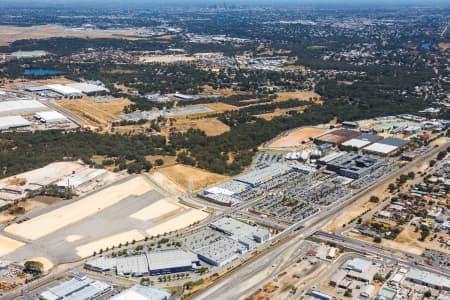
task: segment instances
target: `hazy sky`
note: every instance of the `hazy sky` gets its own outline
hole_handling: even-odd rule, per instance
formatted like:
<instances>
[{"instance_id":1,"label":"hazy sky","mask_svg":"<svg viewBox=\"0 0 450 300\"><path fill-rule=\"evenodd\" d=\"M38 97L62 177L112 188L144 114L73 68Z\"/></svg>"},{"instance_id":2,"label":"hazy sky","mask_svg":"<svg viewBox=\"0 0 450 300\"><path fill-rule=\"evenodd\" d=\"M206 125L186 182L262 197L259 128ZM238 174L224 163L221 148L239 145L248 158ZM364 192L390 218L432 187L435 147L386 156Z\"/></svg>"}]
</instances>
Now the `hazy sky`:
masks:
<instances>
[{"instance_id":1,"label":"hazy sky","mask_svg":"<svg viewBox=\"0 0 450 300\"><path fill-rule=\"evenodd\" d=\"M205 6L213 4L227 4L268 5L280 6L281 5L306 5L310 6L315 4L321 6L325 5L342 6L355 6L368 5L372 6L401 5L441 5L450 6L450 0L0 0L0 6L26 6L30 7L43 6L63 6L67 7L72 6L78 7L82 6L99 7L149 7L174 5L187 6Z\"/></svg>"}]
</instances>

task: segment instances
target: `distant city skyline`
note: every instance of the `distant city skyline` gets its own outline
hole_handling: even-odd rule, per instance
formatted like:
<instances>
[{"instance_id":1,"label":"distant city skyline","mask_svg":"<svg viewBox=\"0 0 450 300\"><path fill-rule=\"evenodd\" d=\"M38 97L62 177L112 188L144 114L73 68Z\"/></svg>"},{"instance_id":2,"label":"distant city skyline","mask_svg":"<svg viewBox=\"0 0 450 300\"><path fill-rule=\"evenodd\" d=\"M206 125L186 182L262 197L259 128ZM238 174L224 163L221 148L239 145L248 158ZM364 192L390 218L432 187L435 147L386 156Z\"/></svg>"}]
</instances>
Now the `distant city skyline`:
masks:
<instances>
[{"instance_id":1,"label":"distant city skyline","mask_svg":"<svg viewBox=\"0 0 450 300\"><path fill-rule=\"evenodd\" d=\"M208 0L204 1L200 0L112 0L40 0L36 1L32 0L0 0L0 6L5 7L22 7L26 6L33 7L68 7L76 5L78 7L100 7L104 8L106 6L112 8L149 8L157 6L173 6L175 5L183 7L190 6L202 6L221 5L219 6L232 5L261 6L316 6L320 7L333 5L332 8L339 7L383 6L431 6L450 6L450 0L281 0L277 1L271 0Z\"/></svg>"}]
</instances>

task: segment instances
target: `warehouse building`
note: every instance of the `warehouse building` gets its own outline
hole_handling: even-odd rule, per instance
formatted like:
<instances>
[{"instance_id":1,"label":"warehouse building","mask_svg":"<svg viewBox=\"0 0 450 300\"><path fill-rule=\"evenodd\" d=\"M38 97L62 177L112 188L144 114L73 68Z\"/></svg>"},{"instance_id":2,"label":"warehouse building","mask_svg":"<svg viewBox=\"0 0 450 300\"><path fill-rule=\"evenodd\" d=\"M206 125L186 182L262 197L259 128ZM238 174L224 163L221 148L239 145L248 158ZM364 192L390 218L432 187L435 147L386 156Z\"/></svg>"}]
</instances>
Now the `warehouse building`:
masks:
<instances>
[{"instance_id":1,"label":"warehouse building","mask_svg":"<svg viewBox=\"0 0 450 300\"><path fill-rule=\"evenodd\" d=\"M198 254L198 256L200 259L211 265L221 267L238 259L241 254L247 251L246 247L240 243L227 237L222 236L222 237L217 238L211 243L201 248L193 250Z\"/></svg>"},{"instance_id":2,"label":"warehouse building","mask_svg":"<svg viewBox=\"0 0 450 300\"><path fill-rule=\"evenodd\" d=\"M43 123L58 123L67 122L69 121L67 117L60 113L55 111L42 111L44 112L39 112L34 115L34 117L37 121L38 120Z\"/></svg>"},{"instance_id":3,"label":"warehouse building","mask_svg":"<svg viewBox=\"0 0 450 300\"><path fill-rule=\"evenodd\" d=\"M70 280L63 282L56 286L49 288L45 291L40 294L39 299L52 300L85 300L94 299L102 296L111 291L112 291L112 287L106 283L90 279L83 274L77 274L77 276Z\"/></svg>"},{"instance_id":4,"label":"warehouse building","mask_svg":"<svg viewBox=\"0 0 450 300\"><path fill-rule=\"evenodd\" d=\"M415 283L436 289L450 291L450 278L446 277L433 273L412 268L407 274L405 279Z\"/></svg>"},{"instance_id":5,"label":"warehouse building","mask_svg":"<svg viewBox=\"0 0 450 300\"><path fill-rule=\"evenodd\" d=\"M374 154L382 156L393 155L407 146L409 142L408 140L401 139L389 137L385 139L364 148L363 151L366 153Z\"/></svg>"},{"instance_id":6,"label":"warehouse building","mask_svg":"<svg viewBox=\"0 0 450 300\"><path fill-rule=\"evenodd\" d=\"M24 90L31 92L43 92L50 91L61 96L65 98L79 98L83 97L83 93L79 90L75 88L71 87L67 85L55 84L49 84L51 85L47 85L32 87L28 87Z\"/></svg>"},{"instance_id":7,"label":"warehouse building","mask_svg":"<svg viewBox=\"0 0 450 300\"><path fill-rule=\"evenodd\" d=\"M149 275L149 267L147 257L143 254L141 255L130 256L124 257L117 257L113 260L115 261L116 274L121 276L125 276L140 277Z\"/></svg>"},{"instance_id":8,"label":"warehouse building","mask_svg":"<svg viewBox=\"0 0 450 300\"><path fill-rule=\"evenodd\" d=\"M358 131L346 129L338 129L320 136L314 140L319 143L329 143L335 145L339 145L347 141L355 138L361 135L362 134Z\"/></svg>"},{"instance_id":9,"label":"warehouse building","mask_svg":"<svg viewBox=\"0 0 450 300\"><path fill-rule=\"evenodd\" d=\"M233 206L241 202L235 197L239 194L251 188L249 184L242 182L234 180L229 180L209 188L198 193L198 196L212 202L220 205L229 206Z\"/></svg>"},{"instance_id":10,"label":"warehouse building","mask_svg":"<svg viewBox=\"0 0 450 300\"><path fill-rule=\"evenodd\" d=\"M327 169L335 172L339 175L354 179L358 179L363 177L369 174L374 170L380 167L383 163L382 159L379 159L365 155L351 154L347 154L329 162L327 165Z\"/></svg>"},{"instance_id":11,"label":"warehouse building","mask_svg":"<svg viewBox=\"0 0 450 300\"><path fill-rule=\"evenodd\" d=\"M377 142L383 140L383 137L378 135L370 134L363 134L355 138L350 140L343 143L342 142L342 146L347 147L354 148L358 149L358 150Z\"/></svg>"},{"instance_id":12,"label":"warehouse building","mask_svg":"<svg viewBox=\"0 0 450 300\"><path fill-rule=\"evenodd\" d=\"M115 270L117 275L126 276L139 277L151 275L167 274L180 272L193 271L200 265L197 255L189 251L181 249L169 249L156 252L152 252L140 255L121 257L99 257L85 262L84 267L89 270L97 272L106 272Z\"/></svg>"},{"instance_id":13,"label":"warehouse building","mask_svg":"<svg viewBox=\"0 0 450 300\"><path fill-rule=\"evenodd\" d=\"M248 173L240 175L235 177L234 180L242 182L254 187L258 186L264 183L286 174L294 170L292 168L284 164L276 163L271 165L264 168L248 172Z\"/></svg>"},{"instance_id":14,"label":"warehouse building","mask_svg":"<svg viewBox=\"0 0 450 300\"><path fill-rule=\"evenodd\" d=\"M31 122L20 116L8 116L4 117L0 117L0 130L4 130L20 128L30 126Z\"/></svg>"},{"instance_id":15,"label":"warehouse building","mask_svg":"<svg viewBox=\"0 0 450 300\"><path fill-rule=\"evenodd\" d=\"M13 101L0 101L0 115L14 115L34 112L48 110L48 107L41 103L35 100L15 100Z\"/></svg>"},{"instance_id":16,"label":"warehouse building","mask_svg":"<svg viewBox=\"0 0 450 300\"><path fill-rule=\"evenodd\" d=\"M161 288L154 286L150 286L134 285L134 286L109 299L112 300L169 300L171 296L170 292Z\"/></svg>"},{"instance_id":17,"label":"warehouse building","mask_svg":"<svg viewBox=\"0 0 450 300\"><path fill-rule=\"evenodd\" d=\"M78 188L86 184L96 181L101 178L107 175L109 173L105 170L101 169L94 169L88 168L77 173L66 176L56 183L57 186L65 189L69 188L74 189Z\"/></svg>"},{"instance_id":18,"label":"warehouse building","mask_svg":"<svg viewBox=\"0 0 450 300\"><path fill-rule=\"evenodd\" d=\"M66 86L74 89L78 91L87 95L100 95L104 94L109 93L109 90L99 83L99 82L95 84L83 82L81 82L77 83L67 84Z\"/></svg>"},{"instance_id":19,"label":"warehouse building","mask_svg":"<svg viewBox=\"0 0 450 300\"><path fill-rule=\"evenodd\" d=\"M169 249L167 250L162 250L157 252L153 252L147 253L147 257L149 266L150 275L168 274L173 273L191 271L195 270L200 264L199 260L197 255L189 251L181 249Z\"/></svg>"},{"instance_id":20,"label":"warehouse building","mask_svg":"<svg viewBox=\"0 0 450 300\"><path fill-rule=\"evenodd\" d=\"M245 246L249 249L256 247L255 242L260 243L267 241L270 237L270 231L256 226L252 226L248 224L241 222L231 218L221 218L210 224L208 226L227 235L231 238L239 242Z\"/></svg>"}]
</instances>

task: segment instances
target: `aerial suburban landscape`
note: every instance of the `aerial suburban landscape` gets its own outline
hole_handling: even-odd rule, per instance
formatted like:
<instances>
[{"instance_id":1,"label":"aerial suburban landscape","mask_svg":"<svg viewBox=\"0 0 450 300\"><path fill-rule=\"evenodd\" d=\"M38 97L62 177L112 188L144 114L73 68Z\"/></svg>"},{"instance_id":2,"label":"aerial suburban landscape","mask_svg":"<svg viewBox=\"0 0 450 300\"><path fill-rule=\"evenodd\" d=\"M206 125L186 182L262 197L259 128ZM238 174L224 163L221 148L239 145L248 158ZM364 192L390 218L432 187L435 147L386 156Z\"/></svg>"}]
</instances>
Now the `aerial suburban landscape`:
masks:
<instances>
[{"instance_id":1,"label":"aerial suburban landscape","mask_svg":"<svg viewBox=\"0 0 450 300\"><path fill-rule=\"evenodd\" d=\"M450 1L442 0L343 1L327 0L240 1L72 0L0 0L0 299L83 300L217 300L295 300L371 300L450 300L450 28Z\"/></svg>"}]
</instances>

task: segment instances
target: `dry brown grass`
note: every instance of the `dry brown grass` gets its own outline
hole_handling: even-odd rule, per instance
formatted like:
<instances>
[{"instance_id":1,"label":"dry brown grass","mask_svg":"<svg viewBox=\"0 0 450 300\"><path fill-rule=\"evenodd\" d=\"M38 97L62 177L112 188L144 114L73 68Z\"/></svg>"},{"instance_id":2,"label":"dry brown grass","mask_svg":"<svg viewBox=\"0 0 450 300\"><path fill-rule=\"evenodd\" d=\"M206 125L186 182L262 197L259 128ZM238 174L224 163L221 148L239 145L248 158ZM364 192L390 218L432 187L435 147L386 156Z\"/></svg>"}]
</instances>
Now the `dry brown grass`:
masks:
<instances>
[{"instance_id":1,"label":"dry brown grass","mask_svg":"<svg viewBox=\"0 0 450 300\"><path fill-rule=\"evenodd\" d=\"M58 104L76 114L89 120L96 125L100 125L104 126L111 122L119 120L118 114L123 113L123 108L131 103L128 99L123 98L119 98L106 102L98 103L86 97L81 99L71 99L57 100Z\"/></svg>"},{"instance_id":2,"label":"dry brown grass","mask_svg":"<svg viewBox=\"0 0 450 300\"><path fill-rule=\"evenodd\" d=\"M255 115L256 116L263 119L268 120L272 120L273 118L286 115L287 113L292 111L303 112L306 108L306 106L298 106L300 107L295 107L280 109L276 109L272 112L263 114Z\"/></svg>"},{"instance_id":3,"label":"dry brown grass","mask_svg":"<svg viewBox=\"0 0 450 300\"><path fill-rule=\"evenodd\" d=\"M162 127L162 133L168 136L169 134L170 128L176 128L178 131L185 132L190 128L199 129L205 132L209 136L214 136L219 135L230 130L229 126L226 125L215 118L192 119L186 118L177 118L175 123L171 126L166 126Z\"/></svg>"},{"instance_id":4,"label":"dry brown grass","mask_svg":"<svg viewBox=\"0 0 450 300\"><path fill-rule=\"evenodd\" d=\"M322 103L320 99L321 99L320 95L312 91L295 91L293 92L281 92L277 93L277 98L273 101L276 102L283 102L292 99L306 100L310 100L310 98L312 98L314 102L319 104Z\"/></svg>"},{"instance_id":5,"label":"dry brown grass","mask_svg":"<svg viewBox=\"0 0 450 300\"><path fill-rule=\"evenodd\" d=\"M326 129L317 128L313 127L306 127L300 128L292 131L271 143L270 147L280 148L278 147L293 147L297 146L302 142L319 135L326 132Z\"/></svg>"},{"instance_id":6,"label":"dry brown grass","mask_svg":"<svg viewBox=\"0 0 450 300\"><path fill-rule=\"evenodd\" d=\"M192 181L192 189L195 191L228 179L229 177L213 173L189 166L178 164L172 166L158 169L157 172L163 175L182 189L187 191L189 186L189 182Z\"/></svg>"}]
</instances>

